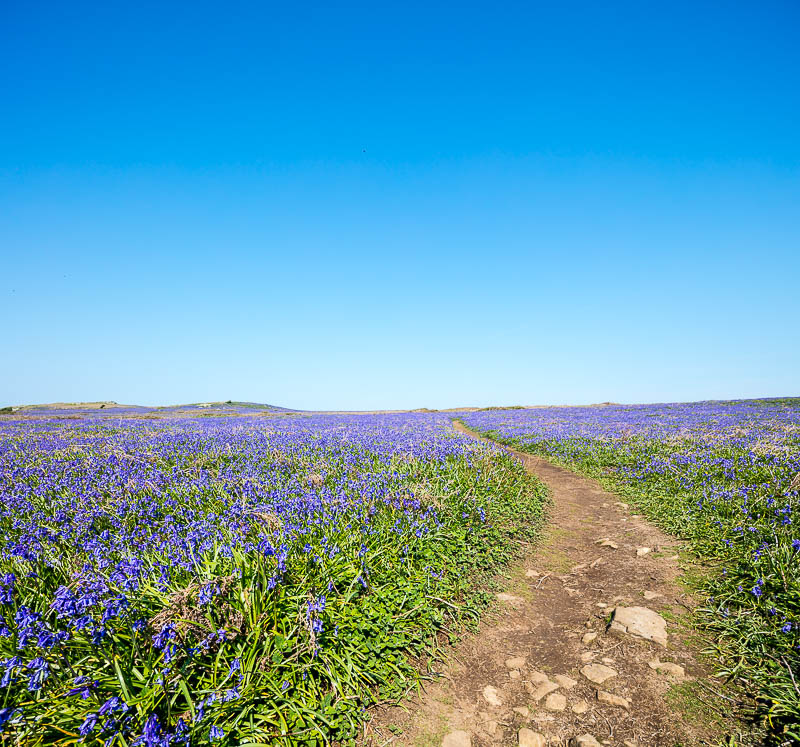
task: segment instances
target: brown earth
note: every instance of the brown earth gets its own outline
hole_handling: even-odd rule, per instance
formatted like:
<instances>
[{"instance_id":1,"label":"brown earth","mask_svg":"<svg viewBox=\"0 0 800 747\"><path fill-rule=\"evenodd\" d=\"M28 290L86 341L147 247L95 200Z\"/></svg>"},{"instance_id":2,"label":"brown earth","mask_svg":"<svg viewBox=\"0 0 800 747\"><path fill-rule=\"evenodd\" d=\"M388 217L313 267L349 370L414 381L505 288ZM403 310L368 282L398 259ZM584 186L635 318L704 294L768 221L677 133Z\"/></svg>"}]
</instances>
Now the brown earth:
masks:
<instances>
[{"instance_id":1,"label":"brown earth","mask_svg":"<svg viewBox=\"0 0 800 747\"><path fill-rule=\"evenodd\" d=\"M589 735L606 745L701 745L715 742L720 730L719 699L698 700L699 681L706 677L680 618L694 605L679 581L678 542L633 513L618 497L603 490L598 484L533 456L511 450L549 488L553 504L540 544L513 567L495 610L483 622L478 632L463 639L454 649L438 676L412 702L380 710L366 730L363 745L406 745L456 747L500 745L567 745L578 735ZM667 646L611 628L612 615L617 606L646 608L666 618ZM598 673L611 676L599 685L586 677L595 672L586 665L595 665ZM656 669L658 661L676 663L685 673L672 667ZM474 435L458 423L456 430Z\"/></svg>"}]
</instances>

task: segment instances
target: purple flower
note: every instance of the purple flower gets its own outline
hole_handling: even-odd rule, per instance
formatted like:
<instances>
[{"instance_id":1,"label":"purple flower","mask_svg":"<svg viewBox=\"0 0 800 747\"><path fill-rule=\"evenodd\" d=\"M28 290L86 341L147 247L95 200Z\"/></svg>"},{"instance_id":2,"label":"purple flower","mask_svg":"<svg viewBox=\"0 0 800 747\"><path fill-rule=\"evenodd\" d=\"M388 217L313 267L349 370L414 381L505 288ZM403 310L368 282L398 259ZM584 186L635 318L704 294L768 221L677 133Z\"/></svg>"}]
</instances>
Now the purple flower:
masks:
<instances>
[{"instance_id":1,"label":"purple flower","mask_svg":"<svg viewBox=\"0 0 800 747\"><path fill-rule=\"evenodd\" d=\"M224 737L224 730L216 725L212 725L210 729L209 734L209 739L211 740L220 739Z\"/></svg>"}]
</instances>

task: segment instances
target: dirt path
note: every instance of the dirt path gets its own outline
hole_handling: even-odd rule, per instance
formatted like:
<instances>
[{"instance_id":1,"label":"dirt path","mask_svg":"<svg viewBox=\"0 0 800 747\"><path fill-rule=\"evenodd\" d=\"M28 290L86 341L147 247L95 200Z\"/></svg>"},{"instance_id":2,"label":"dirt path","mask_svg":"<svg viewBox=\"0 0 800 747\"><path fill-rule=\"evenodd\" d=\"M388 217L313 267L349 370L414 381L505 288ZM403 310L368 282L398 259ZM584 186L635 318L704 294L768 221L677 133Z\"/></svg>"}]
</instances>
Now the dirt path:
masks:
<instances>
[{"instance_id":1,"label":"dirt path","mask_svg":"<svg viewBox=\"0 0 800 747\"><path fill-rule=\"evenodd\" d=\"M690 681L703 674L674 620L692 604L678 582L677 542L631 512L619 499L588 480L535 457L511 451L550 488L553 504L541 544L512 571L507 590L498 595L498 609L484 621L478 634L467 637L455 649L440 677L406 709L393 708L378 715L369 729L366 744L448 747L575 745L701 745L708 734L702 723L693 723L677 706ZM659 640L650 640L631 633L639 626L639 632ZM457 423L458 431L472 434Z\"/></svg>"}]
</instances>

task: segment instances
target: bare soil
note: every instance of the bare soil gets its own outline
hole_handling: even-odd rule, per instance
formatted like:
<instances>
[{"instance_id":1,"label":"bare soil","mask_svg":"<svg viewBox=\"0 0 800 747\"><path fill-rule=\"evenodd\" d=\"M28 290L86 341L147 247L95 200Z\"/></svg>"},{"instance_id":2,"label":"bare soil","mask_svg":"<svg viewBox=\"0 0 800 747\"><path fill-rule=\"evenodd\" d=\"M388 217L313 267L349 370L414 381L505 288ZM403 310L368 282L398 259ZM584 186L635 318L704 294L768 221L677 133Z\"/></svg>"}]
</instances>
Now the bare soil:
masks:
<instances>
[{"instance_id":1,"label":"bare soil","mask_svg":"<svg viewBox=\"0 0 800 747\"><path fill-rule=\"evenodd\" d=\"M518 744L522 727L543 735L549 745L568 745L571 738L588 733L607 745L698 745L715 743L720 731L719 702L697 700L698 682L706 677L684 618L694 606L687 590L680 584L679 543L634 513L628 506L594 482L535 457L511 450L550 490L552 506L540 543L511 570L494 611L485 618L478 632L461 639L434 680L426 683L423 693L409 702L380 710L365 731L363 745L480 746ZM616 605L646 607L667 619L667 646L609 628ZM590 681L580 670L590 664L602 664L616 673L600 685ZM658 660L683 666L685 675L658 671L649 664ZM543 682L557 697L541 696ZM612 704L606 694L626 699ZM473 434L458 423L457 431Z\"/></svg>"}]
</instances>

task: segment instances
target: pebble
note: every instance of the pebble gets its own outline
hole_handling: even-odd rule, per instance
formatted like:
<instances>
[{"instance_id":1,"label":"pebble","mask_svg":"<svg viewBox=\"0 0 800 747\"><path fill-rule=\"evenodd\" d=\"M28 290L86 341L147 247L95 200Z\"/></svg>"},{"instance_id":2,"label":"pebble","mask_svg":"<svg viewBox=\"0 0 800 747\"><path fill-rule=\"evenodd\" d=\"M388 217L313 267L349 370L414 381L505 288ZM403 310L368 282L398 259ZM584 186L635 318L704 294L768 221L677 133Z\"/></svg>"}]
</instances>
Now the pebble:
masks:
<instances>
[{"instance_id":1,"label":"pebble","mask_svg":"<svg viewBox=\"0 0 800 747\"><path fill-rule=\"evenodd\" d=\"M547 741L543 734L525 728L521 728L518 733L518 743L519 747L546 747Z\"/></svg>"},{"instance_id":2,"label":"pebble","mask_svg":"<svg viewBox=\"0 0 800 747\"><path fill-rule=\"evenodd\" d=\"M529 675L529 681L535 684L536 686L549 681L549 677L545 674L539 671L533 670Z\"/></svg>"},{"instance_id":3,"label":"pebble","mask_svg":"<svg viewBox=\"0 0 800 747\"><path fill-rule=\"evenodd\" d=\"M623 708L627 711L630 707L630 702L625 698L605 691L599 690L597 692L597 697L598 701L614 706Z\"/></svg>"},{"instance_id":4,"label":"pebble","mask_svg":"<svg viewBox=\"0 0 800 747\"><path fill-rule=\"evenodd\" d=\"M482 693L485 700L491 705L497 707L501 706L503 702L499 695L498 690L494 686L488 685L483 689Z\"/></svg>"},{"instance_id":5,"label":"pebble","mask_svg":"<svg viewBox=\"0 0 800 747\"><path fill-rule=\"evenodd\" d=\"M558 689L559 686L556 683L548 681L538 686L531 695L533 699L537 702L546 696Z\"/></svg>"},{"instance_id":6,"label":"pebble","mask_svg":"<svg viewBox=\"0 0 800 747\"><path fill-rule=\"evenodd\" d=\"M562 693L554 692L548 696L545 702L545 709L552 711L563 711L566 707L566 698Z\"/></svg>"},{"instance_id":7,"label":"pebble","mask_svg":"<svg viewBox=\"0 0 800 747\"><path fill-rule=\"evenodd\" d=\"M595 657L595 653L590 651L580 653L580 658L582 662L587 663L592 661Z\"/></svg>"},{"instance_id":8,"label":"pebble","mask_svg":"<svg viewBox=\"0 0 800 747\"><path fill-rule=\"evenodd\" d=\"M617 550L619 545L608 538L603 538L594 542L602 547L608 547L613 550Z\"/></svg>"},{"instance_id":9,"label":"pebble","mask_svg":"<svg viewBox=\"0 0 800 747\"><path fill-rule=\"evenodd\" d=\"M600 743L596 740L594 736L589 734L585 734L571 738L569 742L569 747L601 747Z\"/></svg>"},{"instance_id":10,"label":"pebble","mask_svg":"<svg viewBox=\"0 0 800 747\"><path fill-rule=\"evenodd\" d=\"M540 576L539 572L533 569L528 569L525 574L527 578L536 578Z\"/></svg>"},{"instance_id":11,"label":"pebble","mask_svg":"<svg viewBox=\"0 0 800 747\"><path fill-rule=\"evenodd\" d=\"M643 595L646 600L652 600L662 596L661 594L656 592L650 591L645 591L644 590Z\"/></svg>"},{"instance_id":12,"label":"pebble","mask_svg":"<svg viewBox=\"0 0 800 747\"><path fill-rule=\"evenodd\" d=\"M526 657L519 656L511 658L505 660L505 666L509 669L521 669L525 666L526 662Z\"/></svg>"},{"instance_id":13,"label":"pebble","mask_svg":"<svg viewBox=\"0 0 800 747\"><path fill-rule=\"evenodd\" d=\"M583 635L582 642L585 646L591 643L597 638L597 632L591 631L593 632L588 632Z\"/></svg>"},{"instance_id":14,"label":"pebble","mask_svg":"<svg viewBox=\"0 0 800 747\"><path fill-rule=\"evenodd\" d=\"M441 747L471 747L472 744L470 734L464 731L458 730L448 733L443 739Z\"/></svg>"},{"instance_id":15,"label":"pebble","mask_svg":"<svg viewBox=\"0 0 800 747\"><path fill-rule=\"evenodd\" d=\"M641 548L637 548L636 553L637 557L642 557L646 555L651 552L651 548L647 547L639 547Z\"/></svg>"},{"instance_id":16,"label":"pebble","mask_svg":"<svg viewBox=\"0 0 800 747\"><path fill-rule=\"evenodd\" d=\"M667 643L666 621L661 615L645 607L623 607L617 606L614 611L610 630L621 633L625 633L653 641L666 647Z\"/></svg>"},{"instance_id":17,"label":"pebble","mask_svg":"<svg viewBox=\"0 0 800 747\"><path fill-rule=\"evenodd\" d=\"M566 675L556 675L554 679L561 687L567 690L571 689L577 685L577 680L573 679Z\"/></svg>"},{"instance_id":18,"label":"pebble","mask_svg":"<svg viewBox=\"0 0 800 747\"><path fill-rule=\"evenodd\" d=\"M526 706L513 707L513 711L521 716L525 719L528 719L530 715L530 709Z\"/></svg>"},{"instance_id":19,"label":"pebble","mask_svg":"<svg viewBox=\"0 0 800 747\"><path fill-rule=\"evenodd\" d=\"M516 604L521 603L524 601L521 597L511 594L503 592L497 594L497 599L503 602Z\"/></svg>"},{"instance_id":20,"label":"pebble","mask_svg":"<svg viewBox=\"0 0 800 747\"><path fill-rule=\"evenodd\" d=\"M648 662L648 664L651 669L658 671L657 672L678 678L683 678L685 675L685 671L683 667L673 662L662 662L658 659Z\"/></svg>"},{"instance_id":21,"label":"pebble","mask_svg":"<svg viewBox=\"0 0 800 747\"><path fill-rule=\"evenodd\" d=\"M509 677L512 679L519 679L521 676L521 672L518 670L511 670L509 673Z\"/></svg>"},{"instance_id":22,"label":"pebble","mask_svg":"<svg viewBox=\"0 0 800 747\"><path fill-rule=\"evenodd\" d=\"M589 706L587 702L583 700L575 702L571 707L571 709L574 713L579 715L584 713L588 710Z\"/></svg>"},{"instance_id":23,"label":"pebble","mask_svg":"<svg viewBox=\"0 0 800 747\"><path fill-rule=\"evenodd\" d=\"M588 664L580 670L582 675L595 684L601 684L607 680L610 679L618 674L614 669L602 664Z\"/></svg>"}]
</instances>

